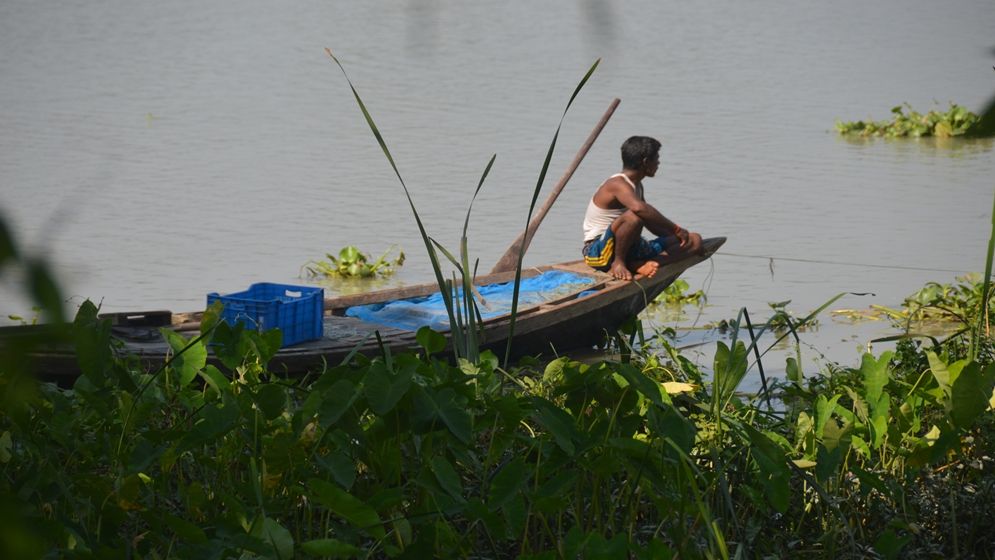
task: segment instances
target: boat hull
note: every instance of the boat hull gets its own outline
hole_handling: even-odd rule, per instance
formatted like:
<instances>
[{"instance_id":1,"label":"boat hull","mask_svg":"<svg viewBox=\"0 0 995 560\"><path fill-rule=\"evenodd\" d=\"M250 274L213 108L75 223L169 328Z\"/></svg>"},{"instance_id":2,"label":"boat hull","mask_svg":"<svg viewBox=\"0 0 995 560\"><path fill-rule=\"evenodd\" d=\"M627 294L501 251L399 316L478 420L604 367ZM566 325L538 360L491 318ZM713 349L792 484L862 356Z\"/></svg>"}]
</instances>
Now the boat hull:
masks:
<instances>
[{"instance_id":1,"label":"boat hull","mask_svg":"<svg viewBox=\"0 0 995 560\"><path fill-rule=\"evenodd\" d=\"M483 321L480 334L481 348L492 350L502 357L512 336L511 357L531 355L559 355L565 352L598 344L625 322L639 313L687 269L710 257L724 242L726 238L711 238L704 241L705 253L661 266L654 277L627 281L616 280L607 274L591 270L581 260L533 268L523 271L523 276L530 276L554 269L590 277L594 283L555 300L520 310L515 321L513 335L510 316L506 315ZM339 364L353 353L376 355L382 352L381 343L393 352L418 349L414 332L367 323L344 315L349 307L428 295L439 290L435 283L409 287L326 299L324 306L324 334L323 338L280 349L268 364L269 370L290 375L296 375ZM123 350L136 357L142 365L150 370L160 367L170 354L169 348L158 334L158 327L168 326L182 333L197 333L202 312L180 313L155 311L142 313L117 313L105 315L111 322L113 331L123 342ZM81 373L73 347L64 345L33 353L33 368L43 379L69 384ZM476 281L478 286L514 280L513 271L481 276ZM221 367L213 354L209 354L209 361ZM0 334L0 340L11 339Z\"/></svg>"}]
</instances>

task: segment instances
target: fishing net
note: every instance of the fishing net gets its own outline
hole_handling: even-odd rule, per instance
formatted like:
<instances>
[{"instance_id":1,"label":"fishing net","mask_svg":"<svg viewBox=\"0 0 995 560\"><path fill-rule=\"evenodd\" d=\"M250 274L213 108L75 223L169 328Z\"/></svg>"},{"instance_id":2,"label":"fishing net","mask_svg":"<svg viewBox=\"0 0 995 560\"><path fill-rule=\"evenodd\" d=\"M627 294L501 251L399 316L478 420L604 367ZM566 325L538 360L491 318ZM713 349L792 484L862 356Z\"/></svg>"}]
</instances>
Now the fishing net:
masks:
<instances>
[{"instance_id":1,"label":"fishing net","mask_svg":"<svg viewBox=\"0 0 995 560\"><path fill-rule=\"evenodd\" d=\"M410 331L415 331L424 325L438 331L448 331L450 326L446 307L439 291L428 296L352 307L346 311L346 315L368 322ZM548 271L536 276L522 279L519 296L519 311L581 291L594 283L594 278L562 271ZM510 313L514 286L513 282L478 286L479 298L475 298L481 316L484 320ZM583 297L587 292L581 292L577 297ZM460 289L458 297L463 297Z\"/></svg>"}]
</instances>

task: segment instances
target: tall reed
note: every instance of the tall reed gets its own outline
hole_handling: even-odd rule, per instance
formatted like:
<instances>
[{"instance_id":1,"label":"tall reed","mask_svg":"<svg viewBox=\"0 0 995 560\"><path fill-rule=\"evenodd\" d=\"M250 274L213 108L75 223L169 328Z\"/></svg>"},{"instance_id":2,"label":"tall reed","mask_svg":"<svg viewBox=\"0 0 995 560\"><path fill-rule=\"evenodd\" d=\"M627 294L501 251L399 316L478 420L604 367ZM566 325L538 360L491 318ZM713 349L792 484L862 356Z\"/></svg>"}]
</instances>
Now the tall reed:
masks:
<instances>
[{"instance_id":1,"label":"tall reed","mask_svg":"<svg viewBox=\"0 0 995 560\"><path fill-rule=\"evenodd\" d=\"M479 358L480 314L473 296L473 289L476 265L471 271L467 237L467 232L473 203L493 165L496 155L492 156L481 176L466 213L460 244L459 259L429 235L425 229L407 187L382 135L343 66L331 50L326 48L327 53L342 72L367 123L399 181L407 198L429 257L448 314L453 351L457 358L463 357L474 363ZM525 226L527 230L552 157L563 122L570 107L600 63L599 58L588 70L575 88L564 109L549 147L533 192ZM517 259L511 310L508 340L504 361L506 367L510 358L519 302L522 264L526 247L523 243ZM436 250L438 249L455 266L460 279L449 282L445 279Z\"/></svg>"}]
</instances>

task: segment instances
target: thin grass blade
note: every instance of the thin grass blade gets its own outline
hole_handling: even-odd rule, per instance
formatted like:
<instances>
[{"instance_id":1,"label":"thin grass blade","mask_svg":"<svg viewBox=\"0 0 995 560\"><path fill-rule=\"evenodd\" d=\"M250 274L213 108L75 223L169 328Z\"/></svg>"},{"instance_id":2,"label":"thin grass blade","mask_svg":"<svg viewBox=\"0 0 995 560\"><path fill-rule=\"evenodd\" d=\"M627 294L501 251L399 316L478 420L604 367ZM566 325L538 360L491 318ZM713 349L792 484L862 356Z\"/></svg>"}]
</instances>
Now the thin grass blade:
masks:
<instances>
[{"instance_id":1,"label":"thin grass blade","mask_svg":"<svg viewBox=\"0 0 995 560\"><path fill-rule=\"evenodd\" d=\"M974 330L970 347L970 354L969 359L976 360L980 347L980 341L982 334L982 326L987 324L989 300L993 262L993 257L995 257L995 199L993 199L992 222L992 229L989 240L987 253L985 271L982 285L981 300L981 307L977 325ZM994 97L986 114L990 116L995 113L995 99ZM985 332L986 336L990 333Z\"/></svg>"},{"instance_id":2,"label":"thin grass blade","mask_svg":"<svg viewBox=\"0 0 995 560\"><path fill-rule=\"evenodd\" d=\"M590 78L600 63L600 58L591 66L575 88L562 114L542 166L533 194L525 224L526 234L551 161L562 125L566 115L571 105ZM508 340L504 360L505 367L507 367L510 357L516 321L521 278L522 266L526 246L522 243L517 261L512 301Z\"/></svg>"},{"instance_id":3,"label":"thin grass blade","mask_svg":"<svg viewBox=\"0 0 995 560\"><path fill-rule=\"evenodd\" d=\"M438 258L414 204L409 191L398 169L394 159L383 137L348 75L344 67L330 49L326 48L326 52L342 72L367 123L399 181L408 201L431 262L435 276L441 292L446 293L445 288L446 284ZM447 298L443 298L451 324L451 330L455 330L456 325L451 302Z\"/></svg>"}]
</instances>

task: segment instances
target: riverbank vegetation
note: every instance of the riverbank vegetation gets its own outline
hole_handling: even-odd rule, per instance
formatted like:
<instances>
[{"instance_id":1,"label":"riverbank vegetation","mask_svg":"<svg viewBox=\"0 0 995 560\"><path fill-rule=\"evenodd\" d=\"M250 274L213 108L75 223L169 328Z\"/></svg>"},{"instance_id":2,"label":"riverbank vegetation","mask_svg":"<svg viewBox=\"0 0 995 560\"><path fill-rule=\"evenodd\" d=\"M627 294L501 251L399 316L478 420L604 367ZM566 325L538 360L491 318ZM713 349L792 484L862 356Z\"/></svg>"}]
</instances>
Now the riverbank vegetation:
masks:
<instances>
[{"instance_id":1,"label":"riverbank vegetation","mask_svg":"<svg viewBox=\"0 0 995 560\"><path fill-rule=\"evenodd\" d=\"M865 356L857 366L827 364L821 372L802 372L799 361L789 360L787 376L756 396L738 391L749 370L752 348L741 340L719 342L711 372L702 370L668 346L654 354L636 352L628 362L527 361L507 370L488 352L475 363L445 359L441 334L420 331L421 353L356 358L301 379L287 379L265 367L278 345L254 332L234 329L209 317L200 336L190 341L165 331L177 354L155 371L146 372L115 352L110 332L88 302L82 306L73 326L85 373L70 390L29 382L4 367L0 382L5 405L0 416L0 488L5 557L156 558L424 557L549 558L786 556L903 558L984 555L994 544L987 515L995 501L992 339L985 336L976 359L967 358L971 344L965 334L936 348L902 340L895 351ZM231 374L206 363L208 343Z\"/></svg>"}]
</instances>

